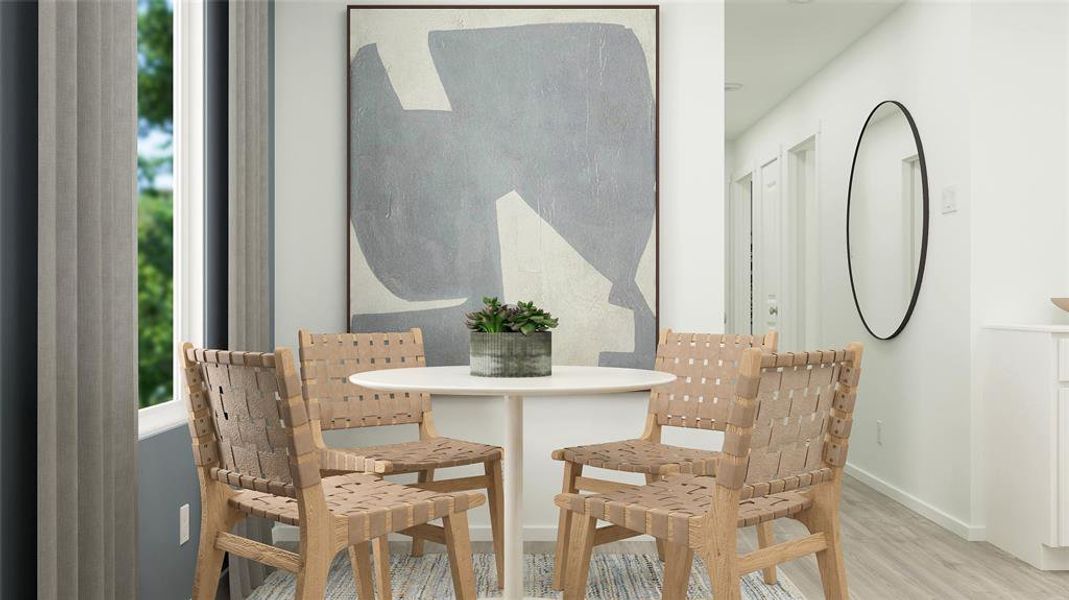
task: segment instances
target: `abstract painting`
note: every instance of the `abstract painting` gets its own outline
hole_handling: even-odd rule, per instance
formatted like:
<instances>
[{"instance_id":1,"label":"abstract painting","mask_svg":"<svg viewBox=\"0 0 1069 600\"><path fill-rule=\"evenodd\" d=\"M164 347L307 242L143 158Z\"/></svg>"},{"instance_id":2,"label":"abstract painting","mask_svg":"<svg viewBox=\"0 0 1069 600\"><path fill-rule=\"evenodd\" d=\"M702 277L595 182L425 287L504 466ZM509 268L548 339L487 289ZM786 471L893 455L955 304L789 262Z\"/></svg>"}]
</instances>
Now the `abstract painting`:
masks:
<instances>
[{"instance_id":1,"label":"abstract painting","mask_svg":"<svg viewBox=\"0 0 1069 600\"><path fill-rule=\"evenodd\" d=\"M428 365L467 364L469 342L463 314L478 309L484 296L497 296L506 301L532 300L560 318L554 333L554 363L652 368L657 336L657 186L658 16L656 7L348 7L348 319L350 331L384 331L423 328Z\"/></svg>"}]
</instances>

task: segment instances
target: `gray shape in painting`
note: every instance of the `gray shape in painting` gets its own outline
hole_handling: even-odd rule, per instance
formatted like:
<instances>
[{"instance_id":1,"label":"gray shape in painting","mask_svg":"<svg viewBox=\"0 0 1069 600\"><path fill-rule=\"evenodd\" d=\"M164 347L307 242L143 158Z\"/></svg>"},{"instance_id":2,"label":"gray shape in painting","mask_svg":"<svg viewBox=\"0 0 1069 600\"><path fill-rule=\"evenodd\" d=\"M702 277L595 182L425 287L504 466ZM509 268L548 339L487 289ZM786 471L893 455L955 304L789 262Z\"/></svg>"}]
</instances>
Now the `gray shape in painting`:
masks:
<instances>
[{"instance_id":1,"label":"gray shape in painting","mask_svg":"<svg viewBox=\"0 0 1069 600\"><path fill-rule=\"evenodd\" d=\"M495 200L514 190L612 285L609 302L633 311L636 341L635 352L601 352L602 366L651 367L656 343L656 321L634 279L655 217L655 106L645 57L635 33L621 26L604 24L544 24L500 28L431 32L428 45L453 111L403 110L374 44L360 48L351 64L351 217L359 245L377 278L397 297L412 301L467 297L463 306L391 314L351 315L352 331L400 330L420 326L424 331L428 364L467 364L468 332L462 327L463 313L478 309L482 295L503 295Z\"/></svg>"}]
</instances>

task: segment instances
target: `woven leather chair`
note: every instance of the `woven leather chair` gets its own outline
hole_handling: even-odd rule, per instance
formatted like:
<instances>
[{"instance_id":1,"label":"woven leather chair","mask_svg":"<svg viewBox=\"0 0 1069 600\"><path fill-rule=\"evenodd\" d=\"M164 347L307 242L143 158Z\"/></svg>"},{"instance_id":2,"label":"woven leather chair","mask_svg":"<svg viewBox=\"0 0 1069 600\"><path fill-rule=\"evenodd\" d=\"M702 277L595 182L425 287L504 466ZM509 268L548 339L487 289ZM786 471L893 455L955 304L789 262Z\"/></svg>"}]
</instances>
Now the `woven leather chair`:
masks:
<instances>
[{"instance_id":1,"label":"woven leather chair","mask_svg":"<svg viewBox=\"0 0 1069 600\"><path fill-rule=\"evenodd\" d=\"M484 502L481 493L439 493L386 482L373 475L359 473L321 479L319 459L289 349L279 348L272 354L195 349L186 342L181 352L188 393L188 404L193 453L201 489L202 518L193 593L194 600L214 600L225 552L297 573L296 598L323 599L331 560L340 549L348 548L359 600L373 600L369 542L395 532L421 527L431 519L443 519L456 597L469 600L476 598L466 511ZM300 527L299 552L295 553L230 533L234 525L249 514Z\"/></svg>"},{"instance_id":2,"label":"woven leather chair","mask_svg":"<svg viewBox=\"0 0 1069 600\"><path fill-rule=\"evenodd\" d=\"M429 395L414 393L383 393L365 389L349 382L348 377L355 373L382 369L420 367L426 365L421 329L415 328L405 332L377 333L316 334L299 330L300 357L304 394L312 422L313 439L321 454L321 467L326 473L367 472L381 476L418 473L417 488L439 491L487 490L499 588L503 586L503 526L502 451L500 447L440 437L435 428ZM415 423L419 428L419 441L360 448L330 448L324 442L322 431ZM406 532L413 535L412 556L422 555L424 539L443 544L445 533L440 527L429 526ZM435 469L483 464L484 475L434 481ZM385 570L389 563L388 547L384 538L373 545L377 571ZM388 598L391 592L389 587L379 587L380 596ZM379 577L379 581L388 586L388 579Z\"/></svg>"},{"instance_id":3,"label":"woven leather chair","mask_svg":"<svg viewBox=\"0 0 1069 600\"><path fill-rule=\"evenodd\" d=\"M776 350L777 332L771 332L763 336L724 334L686 333L664 330L659 338L654 369L678 375L676 382L651 390L645 430L638 439L559 449L552 453L552 458L565 462L562 493L595 492L635 488L633 485L582 476L584 466L627 472L644 473L647 484L674 473L714 475L719 452L685 448L660 443L664 426L718 430L723 431L740 359L744 350L755 347L771 352ZM570 512L561 509L559 517L553 588L563 589L563 574L568 562L567 532L570 528ZM761 544L772 542L771 527L758 527ZM595 545L620 540L603 532L595 538ZM765 573L766 583L775 583L775 568ZM658 552L663 560L663 544L658 542Z\"/></svg>"},{"instance_id":4,"label":"woven leather chair","mask_svg":"<svg viewBox=\"0 0 1069 600\"><path fill-rule=\"evenodd\" d=\"M600 495L560 494L555 501L558 506L573 514L565 600L584 598L597 520L612 522L609 529L648 534L666 543L666 559L662 598L684 599L694 552L702 558L708 570L716 600L739 600L741 575L815 553L826 598L848 599L838 513L842 476L860 372L862 345L854 342L844 350L791 354L764 354L755 348L743 352L735 395L726 410L725 440L715 476L677 475L638 488L619 490ZM736 547L737 528L786 517L798 520L810 530L809 536L762 548L739 557Z\"/></svg>"}]
</instances>

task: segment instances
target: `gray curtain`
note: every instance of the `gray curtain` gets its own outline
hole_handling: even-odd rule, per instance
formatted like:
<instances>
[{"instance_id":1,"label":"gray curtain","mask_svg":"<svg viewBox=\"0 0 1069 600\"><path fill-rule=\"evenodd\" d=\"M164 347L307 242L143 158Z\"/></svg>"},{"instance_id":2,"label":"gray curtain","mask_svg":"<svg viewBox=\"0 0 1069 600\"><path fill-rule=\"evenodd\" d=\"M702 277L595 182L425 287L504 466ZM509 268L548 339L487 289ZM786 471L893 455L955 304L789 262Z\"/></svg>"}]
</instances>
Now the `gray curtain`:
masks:
<instances>
[{"instance_id":1,"label":"gray curtain","mask_svg":"<svg viewBox=\"0 0 1069 600\"><path fill-rule=\"evenodd\" d=\"M228 179L229 183L228 272L228 347L237 350L268 351L272 349L270 269L269 134L269 3L233 0L229 4L229 108ZM251 590L262 583L267 570L262 564L230 556L230 591L232 600L246 597ZM272 524L266 520L251 518L239 525L238 534L270 542Z\"/></svg>"},{"instance_id":2,"label":"gray curtain","mask_svg":"<svg viewBox=\"0 0 1069 600\"><path fill-rule=\"evenodd\" d=\"M136 6L133 0L73 3L42 0L39 5L38 194L38 543L38 597L44 599L107 599L136 597L136 529L137 507L136 456L138 395L137 376L136 259Z\"/></svg>"},{"instance_id":3,"label":"gray curtain","mask_svg":"<svg viewBox=\"0 0 1069 600\"><path fill-rule=\"evenodd\" d=\"M269 106L268 65L269 37L268 2L232 1L230 5L229 70L229 280L228 341L232 349L269 351L272 345L269 258Z\"/></svg>"}]
</instances>

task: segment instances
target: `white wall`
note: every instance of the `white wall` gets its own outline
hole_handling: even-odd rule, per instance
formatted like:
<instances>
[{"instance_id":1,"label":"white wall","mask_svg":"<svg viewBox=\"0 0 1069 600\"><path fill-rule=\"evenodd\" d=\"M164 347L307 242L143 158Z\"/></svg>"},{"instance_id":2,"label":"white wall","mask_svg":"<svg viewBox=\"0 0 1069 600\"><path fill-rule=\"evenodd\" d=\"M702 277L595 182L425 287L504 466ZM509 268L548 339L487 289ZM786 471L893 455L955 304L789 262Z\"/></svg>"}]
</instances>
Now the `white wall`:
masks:
<instances>
[{"instance_id":1,"label":"white wall","mask_svg":"<svg viewBox=\"0 0 1069 600\"><path fill-rule=\"evenodd\" d=\"M1068 322L1066 314L1052 305L1048 298L1068 295L1067 219L1069 116L1069 5L1061 2L978 3L973 9L972 122L973 223L976 233L973 239L973 294L977 325L995 322Z\"/></svg>"},{"instance_id":2,"label":"white wall","mask_svg":"<svg viewBox=\"0 0 1069 600\"><path fill-rule=\"evenodd\" d=\"M303 2L278 0L275 7L275 179L276 191L275 302L276 344L295 346L297 328L343 332L346 327L346 130L345 3L336 2ZM723 5L709 2L661 2L660 31L660 291L661 327L721 332L723 309L723 69ZM550 450L567 445L636 437L642 430L646 399L643 394L585 398L530 399L526 409L525 523L529 539L552 539L557 522L552 500L560 485L561 465L549 459ZM436 398L435 416L441 434L491 443L503 442L503 410L492 400ZM414 429L340 433L333 442L361 445L413 438ZM479 509L473 517L473 536L486 540L486 512ZM691 444L717 447L711 436L688 439Z\"/></svg>"},{"instance_id":3,"label":"white wall","mask_svg":"<svg viewBox=\"0 0 1069 600\"><path fill-rule=\"evenodd\" d=\"M1069 6L1064 3L1018 3L977 4L973 9L973 62L970 74L973 99L971 115L972 147L972 345L974 357L980 355L981 327L988 323L1068 323L1069 316L1052 305L1047 298L1069 295L1069 231L1067 201L1069 194L1069 71ZM978 523L982 521L984 499L978 488L987 454L1000 451L973 443L973 514ZM984 376L978 364L973 373L973 431L983 422L981 382Z\"/></svg>"},{"instance_id":4,"label":"white wall","mask_svg":"<svg viewBox=\"0 0 1069 600\"><path fill-rule=\"evenodd\" d=\"M796 143L817 131L818 194L820 206L821 346L838 347L857 339L867 346L849 460L854 469L921 501L943 522L964 533L971 526L969 476L970 339L969 116L969 6L949 4L906 4L865 36L734 141L732 164L761 164L774 156L780 144ZM885 99L899 100L910 110L918 125L927 160L930 195L937 200L943 188L955 187L962 206L957 214L941 215L936 204L931 211L928 256L922 291L910 324L901 335L888 343L869 337L855 311L847 267L845 233L846 199L851 163L859 129L874 106ZM883 421L883 445L876 444L876 420Z\"/></svg>"},{"instance_id":5,"label":"white wall","mask_svg":"<svg viewBox=\"0 0 1069 600\"><path fill-rule=\"evenodd\" d=\"M1069 8L1063 3L906 3L732 143L730 160L732 165L759 164L781 142L798 140L819 129L818 147L823 311L822 345L839 345L856 338L866 344L865 363L851 444L849 471L961 535L983 536L982 498L974 488L987 451L972 439L979 388L976 358L979 327L992 322L1041 323L1066 322L1068 317L1051 306L1048 297L1069 293L1069 255L1066 198L1069 187L1069 121ZM885 98L903 101L916 120L926 154L931 201L928 258L921 294L913 318L901 336L886 343L870 338L863 329L852 302L845 256L845 203L851 160L857 135L870 109ZM942 192L950 187L957 193L958 212L941 214ZM883 420L884 444L876 444L876 420Z\"/></svg>"}]
</instances>

